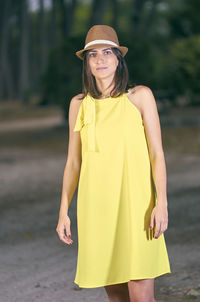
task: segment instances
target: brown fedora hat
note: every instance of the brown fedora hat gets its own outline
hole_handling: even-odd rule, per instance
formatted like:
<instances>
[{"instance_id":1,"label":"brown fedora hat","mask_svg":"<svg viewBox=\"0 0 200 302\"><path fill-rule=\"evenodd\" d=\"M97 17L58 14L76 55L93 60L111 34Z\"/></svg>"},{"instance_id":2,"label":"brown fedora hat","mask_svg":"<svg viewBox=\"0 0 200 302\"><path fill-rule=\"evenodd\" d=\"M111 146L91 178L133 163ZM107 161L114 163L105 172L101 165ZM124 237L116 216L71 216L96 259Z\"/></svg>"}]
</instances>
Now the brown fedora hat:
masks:
<instances>
[{"instance_id":1,"label":"brown fedora hat","mask_svg":"<svg viewBox=\"0 0 200 302\"><path fill-rule=\"evenodd\" d=\"M76 55L81 59L83 59L83 55L84 51L98 47L108 46L117 48L122 52L122 56L125 56L128 50L128 48L124 46L119 46L119 43L117 35L115 30L111 27L107 25L94 25L94 26L90 28L87 34L85 41L85 45L83 49L76 52Z\"/></svg>"}]
</instances>

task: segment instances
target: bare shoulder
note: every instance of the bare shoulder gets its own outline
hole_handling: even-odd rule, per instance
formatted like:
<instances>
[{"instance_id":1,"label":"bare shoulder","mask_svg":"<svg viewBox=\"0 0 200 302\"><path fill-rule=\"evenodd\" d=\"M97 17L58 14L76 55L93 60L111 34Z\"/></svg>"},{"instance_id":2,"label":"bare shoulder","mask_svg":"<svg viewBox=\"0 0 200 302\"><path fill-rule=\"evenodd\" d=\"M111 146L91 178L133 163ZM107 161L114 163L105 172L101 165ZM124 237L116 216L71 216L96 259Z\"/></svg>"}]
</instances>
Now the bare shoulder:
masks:
<instances>
[{"instance_id":1,"label":"bare shoulder","mask_svg":"<svg viewBox=\"0 0 200 302\"><path fill-rule=\"evenodd\" d=\"M85 94L81 93L79 94L78 94L73 97L72 98L70 102L70 106L72 103L74 105L81 104L81 103L83 99L84 95Z\"/></svg>"},{"instance_id":2,"label":"bare shoulder","mask_svg":"<svg viewBox=\"0 0 200 302\"><path fill-rule=\"evenodd\" d=\"M76 118L81 104L83 99L84 94L80 93L82 94L78 94L73 97L72 98L70 102L69 111L69 124L72 125L72 128L75 124Z\"/></svg>"},{"instance_id":3,"label":"bare shoulder","mask_svg":"<svg viewBox=\"0 0 200 302\"><path fill-rule=\"evenodd\" d=\"M129 98L133 104L137 107L143 118L145 111L149 110L150 107L155 106L156 103L155 100L152 90L148 87L143 85L139 85L129 89L129 90L128 94Z\"/></svg>"},{"instance_id":4,"label":"bare shoulder","mask_svg":"<svg viewBox=\"0 0 200 302\"><path fill-rule=\"evenodd\" d=\"M152 91L149 87L141 85L142 86L138 86L137 92L138 94L138 98L141 104L141 106L146 107L152 106L153 105L154 107L156 103L154 95Z\"/></svg>"},{"instance_id":5,"label":"bare shoulder","mask_svg":"<svg viewBox=\"0 0 200 302\"><path fill-rule=\"evenodd\" d=\"M149 97L153 95L152 91L149 87L142 85L138 85L134 87L128 90L130 90L130 97L133 97L133 95L136 99L136 97L139 98L142 96L143 97Z\"/></svg>"},{"instance_id":6,"label":"bare shoulder","mask_svg":"<svg viewBox=\"0 0 200 302\"><path fill-rule=\"evenodd\" d=\"M78 94L73 97L72 98L70 102L69 113L70 114L72 112L78 113L77 112L82 102L84 95L85 94L80 93L82 94Z\"/></svg>"}]
</instances>

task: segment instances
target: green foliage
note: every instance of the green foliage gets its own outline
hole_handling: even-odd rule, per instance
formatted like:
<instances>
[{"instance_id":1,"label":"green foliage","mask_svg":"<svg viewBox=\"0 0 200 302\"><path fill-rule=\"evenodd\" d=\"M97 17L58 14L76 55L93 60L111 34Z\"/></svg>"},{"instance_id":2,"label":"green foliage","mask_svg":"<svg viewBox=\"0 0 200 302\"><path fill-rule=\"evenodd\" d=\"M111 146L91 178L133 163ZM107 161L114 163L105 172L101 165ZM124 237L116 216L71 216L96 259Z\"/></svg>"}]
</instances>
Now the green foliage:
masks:
<instances>
[{"instance_id":1,"label":"green foliage","mask_svg":"<svg viewBox=\"0 0 200 302\"><path fill-rule=\"evenodd\" d=\"M80 37L71 37L66 39L62 45L51 52L49 59L48 65L42 81L42 99L41 103L42 105L54 103L59 104L63 107L65 117L69 116L68 115L68 110L70 101L72 97L82 91L81 76L81 67L82 63L80 59L78 59L75 53L80 47Z\"/></svg>"},{"instance_id":2,"label":"green foliage","mask_svg":"<svg viewBox=\"0 0 200 302\"><path fill-rule=\"evenodd\" d=\"M84 36L87 29L87 24L90 17L91 5L86 3L83 3L79 2L79 4L76 9L75 14L75 20L78 20L78 22L74 22L73 27L73 33L74 35L78 35L83 34ZM83 40L84 42L84 39Z\"/></svg>"},{"instance_id":3,"label":"green foliage","mask_svg":"<svg viewBox=\"0 0 200 302\"><path fill-rule=\"evenodd\" d=\"M200 35L194 35L187 38L180 39L174 42L170 47L171 63L171 67L172 77L175 84L174 88L176 92L182 95L186 94L190 97L193 104L200 104L200 84L199 80L200 76Z\"/></svg>"},{"instance_id":4,"label":"green foliage","mask_svg":"<svg viewBox=\"0 0 200 302\"><path fill-rule=\"evenodd\" d=\"M172 1L171 8L171 9L168 14L168 21L170 25L171 29L171 36L174 37L187 37L194 34L200 34L200 20L199 15L200 5L200 1L198 0L182 0L178 1Z\"/></svg>"},{"instance_id":5,"label":"green foliage","mask_svg":"<svg viewBox=\"0 0 200 302\"><path fill-rule=\"evenodd\" d=\"M130 36L126 44L129 49L126 58L127 63L129 71L131 82L132 82L138 85L145 85L151 88L160 98L163 94L169 98L173 98L174 94L172 90L171 79L171 71L169 67L169 63L170 59L169 55L168 44L165 40L158 39L148 39L142 38L135 40L134 38L130 39Z\"/></svg>"},{"instance_id":6,"label":"green foliage","mask_svg":"<svg viewBox=\"0 0 200 302\"><path fill-rule=\"evenodd\" d=\"M59 104L63 107L65 114L68 114L68 106L66 107L72 97L82 91L82 61L76 57L75 52L82 48L80 41L84 41L84 37L77 36L79 37L73 37L66 39L62 45L51 52L48 65L42 81L42 99L41 103L42 105L54 103ZM129 71L131 83L134 83L152 86L156 89L157 83L155 77L156 63L155 65L156 56L155 47L150 43L144 40L136 41L128 36L126 39L123 35L123 41L119 33L119 38L122 42L121 45L126 45L130 49L125 57Z\"/></svg>"},{"instance_id":7,"label":"green foliage","mask_svg":"<svg viewBox=\"0 0 200 302\"><path fill-rule=\"evenodd\" d=\"M130 35L123 35L119 33L120 45L126 45L129 49L125 57L129 72L131 84L145 85L151 88L154 92L158 92L158 96L163 96L169 98L173 101L175 96L187 96L191 104L199 104L200 88L199 82L200 72L200 35L193 36L176 40L171 42L159 39L145 39L141 37L136 40ZM84 36L68 37L63 44L51 53L47 69L43 78L42 91L42 100L41 104L49 104L53 103L60 104L63 108L65 117L68 117L68 113L69 103L72 97L82 91L82 61L76 57L75 52L81 48L84 40Z\"/></svg>"},{"instance_id":8,"label":"green foliage","mask_svg":"<svg viewBox=\"0 0 200 302\"><path fill-rule=\"evenodd\" d=\"M82 61L76 57L75 52L82 48L80 41L84 41L84 36L75 37L66 39L64 43L53 51L50 56L47 69L43 78L42 89L42 100L41 104L49 104L53 103L60 104L63 108L65 116L68 117L68 108L71 98L82 91ZM128 67L130 78L130 82L133 86L135 84L139 85L142 84L150 87L154 90L165 89L170 89L166 84L166 68L163 73L163 66L167 64L166 56L163 56L163 49L161 49L157 46L155 40L154 43L141 38L136 40L129 35L126 36L119 33L118 34L121 45L126 45L129 49L125 58Z\"/></svg>"},{"instance_id":9,"label":"green foliage","mask_svg":"<svg viewBox=\"0 0 200 302\"><path fill-rule=\"evenodd\" d=\"M129 70L129 73L131 81L137 84L141 84L149 86L156 86L156 82L154 77L155 71L155 47L149 41L142 39L137 39L137 41L133 38L129 37L129 39L127 36L127 43L125 44L128 48L129 49L127 54L125 58L126 58L127 65Z\"/></svg>"}]
</instances>

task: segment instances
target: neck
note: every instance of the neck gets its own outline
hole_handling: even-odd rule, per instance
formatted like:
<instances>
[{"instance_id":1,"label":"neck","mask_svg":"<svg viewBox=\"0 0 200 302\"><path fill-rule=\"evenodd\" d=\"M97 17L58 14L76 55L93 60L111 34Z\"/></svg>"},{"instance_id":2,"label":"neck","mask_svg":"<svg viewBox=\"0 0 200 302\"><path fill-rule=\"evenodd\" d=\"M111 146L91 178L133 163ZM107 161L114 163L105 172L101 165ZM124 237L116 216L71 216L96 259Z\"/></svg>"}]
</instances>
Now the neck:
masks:
<instances>
[{"instance_id":1,"label":"neck","mask_svg":"<svg viewBox=\"0 0 200 302\"><path fill-rule=\"evenodd\" d=\"M104 98L110 96L110 92L111 92L114 86L113 79L102 79L96 78L96 84L98 89L101 93L101 97Z\"/></svg>"}]
</instances>

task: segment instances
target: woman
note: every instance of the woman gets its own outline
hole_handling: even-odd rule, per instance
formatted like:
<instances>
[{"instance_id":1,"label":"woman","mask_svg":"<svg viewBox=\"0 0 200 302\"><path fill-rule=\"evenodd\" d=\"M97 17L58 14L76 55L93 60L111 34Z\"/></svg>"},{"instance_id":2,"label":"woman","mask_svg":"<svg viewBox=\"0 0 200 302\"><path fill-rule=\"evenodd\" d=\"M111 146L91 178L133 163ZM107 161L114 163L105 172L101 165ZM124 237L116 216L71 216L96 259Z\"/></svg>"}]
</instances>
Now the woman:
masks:
<instances>
[{"instance_id":1,"label":"woman","mask_svg":"<svg viewBox=\"0 0 200 302\"><path fill-rule=\"evenodd\" d=\"M128 72L124 58L129 48L120 46L116 32L112 27L104 25L94 25L87 33L84 49L76 52L77 56L83 60L83 93L72 98L69 111L69 141L67 161L64 173L61 203L57 230L60 240L69 245L74 242L71 238L70 221L68 214L68 209L79 179L77 207L78 244L79 242L76 276L74 282L81 287L90 288L104 286L110 302L117 302L155 302L154 293L154 278L160 275L170 273L170 266L163 233L167 229L168 223L167 197L166 186L166 168L162 144L161 131L156 103L151 89L142 85L129 89L128 80Z\"/></svg>"}]
</instances>

